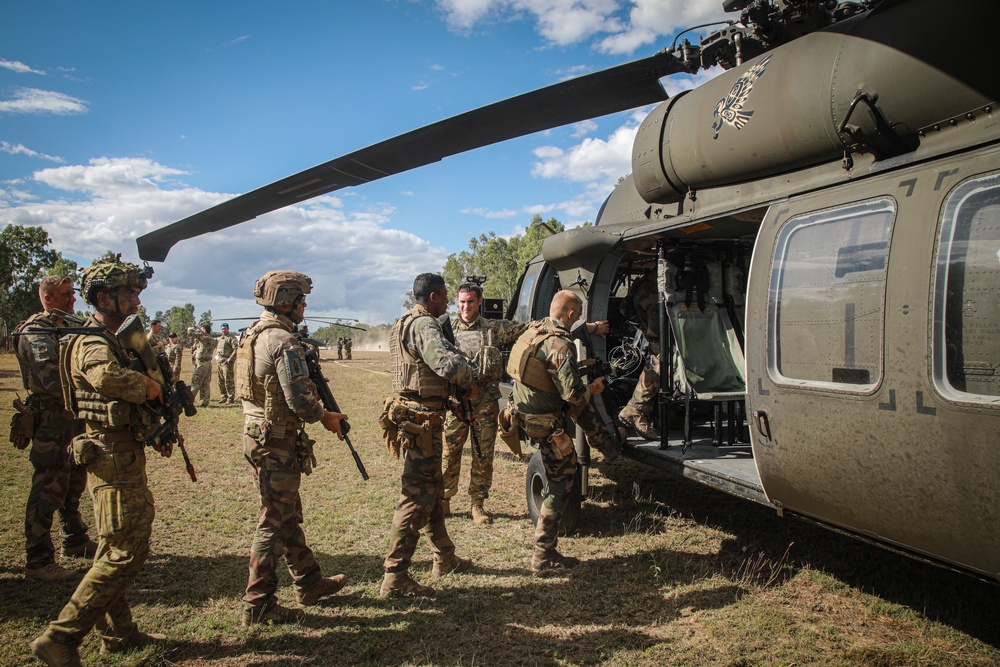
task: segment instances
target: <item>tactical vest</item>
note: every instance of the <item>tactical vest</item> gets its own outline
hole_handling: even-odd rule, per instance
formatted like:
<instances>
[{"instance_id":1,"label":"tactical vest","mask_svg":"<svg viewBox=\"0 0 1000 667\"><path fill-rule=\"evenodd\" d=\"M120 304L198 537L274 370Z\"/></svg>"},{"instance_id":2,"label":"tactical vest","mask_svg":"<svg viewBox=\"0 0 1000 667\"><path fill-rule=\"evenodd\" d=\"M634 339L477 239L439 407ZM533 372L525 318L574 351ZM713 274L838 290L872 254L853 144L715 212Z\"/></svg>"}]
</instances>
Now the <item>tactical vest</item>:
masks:
<instances>
[{"instance_id":1,"label":"tactical vest","mask_svg":"<svg viewBox=\"0 0 1000 667\"><path fill-rule=\"evenodd\" d=\"M248 401L263 409L264 419L271 422L271 438L284 438L289 427L294 430L301 420L288 405L276 373L270 373L260 377L255 374L255 345L260 335L268 329L283 328L279 322L258 322L245 331L238 344L235 363L235 392L238 399Z\"/></svg>"},{"instance_id":2,"label":"tactical vest","mask_svg":"<svg viewBox=\"0 0 1000 667\"><path fill-rule=\"evenodd\" d=\"M531 388L552 393L559 392L547 370L545 363L537 358L536 354L540 346L546 339L554 337L562 338L566 333L561 329L552 328L546 320L539 320L531 323L525 332L518 339L512 347L507 367L507 371L514 379Z\"/></svg>"},{"instance_id":3,"label":"tactical vest","mask_svg":"<svg viewBox=\"0 0 1000 667\"><path fill-rule=\"evenodd\" d=\"M489 321L480 319L480 329L460 329L454 331L455 344L459 351L468 359L474 362L479 369L478 380L488 384L495 384L501 379L503 371L502 357L500 351L493 343L493 325Z\"/></svg>"},{"instance_id":4,"label":"tactical vest","mask_svg":"<svg viewBox=\"0 0 1000 667\"><path fill-rule=\"evenodd\" d=\"M29 391L36 392L38 389L31 386L31 372L29 360L22 357L20 342L22 337L18 336L13 339L18 342L14 345L15 355L19 366L23 387ZM41 312L33 315L24 322L15 328L14 333L22 333L29 327L52 327L56 326L56 321L47 313Z\"/></svg>"},{"instance_id":5,"label":"tactical vest","mask_svg":"<svg viewBox=\"0 0 1000 667\"><path fill-rule=\"evenodd\" d=\"M136 425L143 433L152 421L138 406L119 398L109 398L95 391L74 385L71 372L73 356L81 340L87 336L99 336L107 341L116 360L122 368L128 368L130 361L115 337L105 333L83 335L71 334L64 338L59 347L59 366L63 397L66 408L78 418L100 427L117 430Z\"/></svg>"},{"instance_id":6,"label":"tactical vest","mask_svg":"<svg viewBox=\"0 0 1000 667\"><path fill-rule=\"evenodd\" d=\"M390 363L394 392L413 392L421 398L446 398L449 394L448 380L437 375L422 359L410 353L404 341L412 324L419 317L432 317L422 309L414 308L408 311L393 324L389 337Z\"/></svg>"}]
</instances>

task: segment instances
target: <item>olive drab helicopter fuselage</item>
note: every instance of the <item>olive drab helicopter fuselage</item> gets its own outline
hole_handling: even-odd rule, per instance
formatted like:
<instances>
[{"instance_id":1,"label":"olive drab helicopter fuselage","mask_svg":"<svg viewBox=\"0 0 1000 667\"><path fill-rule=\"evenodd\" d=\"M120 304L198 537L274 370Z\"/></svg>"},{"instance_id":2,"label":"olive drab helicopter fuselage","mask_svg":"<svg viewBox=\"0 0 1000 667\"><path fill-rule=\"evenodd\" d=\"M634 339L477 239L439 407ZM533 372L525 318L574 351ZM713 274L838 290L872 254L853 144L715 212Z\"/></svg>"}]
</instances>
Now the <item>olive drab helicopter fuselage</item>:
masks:
<instances>
[{"instance_id":1,"label":"olive drab helicopter fuselage","mask_svg":"<svg viewBox=\"0 0 1000 667\"><path fill-rule=\"evenodd\" d=\"M526 269L507 317L527 321L544 317L555 291L570 288L584 299L586 321L610 320L608 337L584 336L584 354L609 366L609 388L594 400L609 430L622 428L617 419L652 352L631 302L636 281L655 277L659 350L659 392L653 418L660 440L628 435L625 454L741 497L994 582L1000 577L1000 455L993 448L1000 429L1000 113L1000 80L989 66L1000 6L985 0L725 0L725 9L741 12L739 21L692 44L686 41L654 56L464 114L320 165L139 238L140 257L161 261L178 240L226 227L303 199L403 171L470 148L612 111L659 102L637 130L630 174L611 192L593 226L553 234ZM720 76L667 100L658 78L717 64L727 68ZM530 510L537 504L542 482L537 462L529 468L526 488ZM582 464L590 462L587 446L578 442ZM586 464L576 491L586 493Z\"/></svg>"}]
</instances>

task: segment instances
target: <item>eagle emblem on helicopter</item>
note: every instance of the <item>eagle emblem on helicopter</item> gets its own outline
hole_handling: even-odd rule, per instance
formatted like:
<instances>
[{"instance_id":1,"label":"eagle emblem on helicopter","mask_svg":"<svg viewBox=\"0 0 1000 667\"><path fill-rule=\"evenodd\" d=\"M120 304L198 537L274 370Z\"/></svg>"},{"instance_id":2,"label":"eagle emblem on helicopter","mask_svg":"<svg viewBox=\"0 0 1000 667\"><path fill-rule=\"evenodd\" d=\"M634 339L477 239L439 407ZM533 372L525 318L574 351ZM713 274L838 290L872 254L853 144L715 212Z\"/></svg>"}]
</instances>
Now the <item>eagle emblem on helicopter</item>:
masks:
<instances>
[{"instance_id":1,"label":"eagle emblem on helicopter","mask_svg":"<svg viewBox=\"0 0 1000 667\"><path fill-rule=\"evenodd\" d=\"M756 81L762 76L771 56L769 55L749 69L735 82L727 96L719 101L713 112L713 118L716 119L712 126L715 133L712 139L717 139L724 122L740 130L745 126L755 111L743 109Z\"/></svg>"}]
</instances>

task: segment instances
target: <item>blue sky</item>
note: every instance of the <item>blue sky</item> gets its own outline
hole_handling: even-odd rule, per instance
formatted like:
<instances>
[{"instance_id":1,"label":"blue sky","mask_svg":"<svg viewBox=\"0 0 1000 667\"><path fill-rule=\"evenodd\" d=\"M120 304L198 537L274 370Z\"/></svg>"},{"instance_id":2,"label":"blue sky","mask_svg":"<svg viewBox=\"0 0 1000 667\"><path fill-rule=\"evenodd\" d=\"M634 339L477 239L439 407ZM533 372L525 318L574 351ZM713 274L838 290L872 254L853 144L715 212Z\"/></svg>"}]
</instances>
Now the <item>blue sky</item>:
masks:
<instances>
[{"instance_id":1,"label":"blue sky","mask_svg":"<svg viewBox=\"0 0 1000 667\"><path fill-rule=\"evenodd\" d=\"M42 225L50 232L53 247L83 265L110 248L136 262L135 237L215 204L324 161L435 121L580 74L608 67L666 48L679 29L726 17L718 0L392 0L272 2L40 2L7 4L0 30L0 224ZM614 182L628 173L632 138L643 113L639 110L537 134L446 159L440 163L287 208L234 228L177 244L142 297L149 313L188 302L219 317L256 314L250 293L255 279L271 268L293 268L308 273L315 282L309 312L379 323L395 318L416 273L441 270L448 253L464 250L470 237L490 231L503 235L519 233L536 212L573 226L592 219ZM665 79L670 94L692 87L705 76Z\"/></svg>"}]
</instances>

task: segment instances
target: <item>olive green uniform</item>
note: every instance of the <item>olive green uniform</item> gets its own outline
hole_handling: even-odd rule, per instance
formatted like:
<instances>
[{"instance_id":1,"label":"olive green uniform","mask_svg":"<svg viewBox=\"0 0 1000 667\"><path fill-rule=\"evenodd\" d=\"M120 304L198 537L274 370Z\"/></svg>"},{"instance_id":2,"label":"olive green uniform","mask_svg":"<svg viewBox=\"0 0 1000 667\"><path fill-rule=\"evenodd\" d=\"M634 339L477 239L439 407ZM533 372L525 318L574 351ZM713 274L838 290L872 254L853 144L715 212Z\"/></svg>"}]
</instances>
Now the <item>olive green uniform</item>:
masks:
<instances>
[{"instance_id":1,"label":"olive green uniform","mask_svg":"<svg viewBox=\"0 0 1000 667\"><path fill-rule=\"evenodd\" d=\"M183 349L183 345L179 340L168 345L166 352L171 370L172 378L176 382L181 380Z\"/></svg>"},{"instance_id":2,"label":"olive green uniform","mask_svg":"<svg viewBox=\"0 0 1000 667\"><path fill-rule=\"evenodd\" d=\"M475 368L445 337L439 321L419 304L395 321L390 334L390 360L394 394L387 399L388 412L395 405L401 422L416 425L423 432L416 435L399 434L404 462L401 495L394 513L390 535L390 550L383 567L387 573L404 573L408 570L421 532L429 538L434 560L438 563L451 562L456 551L445 526L441 461L443 441L442 432L450 382L468 389L474 380Z\"/></svg>"},{"instance_id":3,"label":"olive green uniform","mask_svg":"<svg viewBox=\"0 0 1000 667\"><path fill-rule=\"evenodd\" d=\"M70 440L82 429L82 424L65 410L58 368L58 345L54 333L17 336L16 354L21 372L23 385L29 392L25 404L34 411L35 419L29 458L34 470L25 513L26 569L41 568L54 562L55 549L50 535L54 516L58 512L63 534L63 549L69 549L89 542L88 529L79 512L79 500L86 487L86 469L74 462L70 454ZM14 331L21 332L33 329L65 326L65 322L50 312L34 314Z\"/></svg>"},{"instance_id":4,"label":"olive green uniform","mask_svg":"<svg viewBox=\"0 0 1000 667\"><path fill-rule=\"evenodd\" d=\"M212 360L215 347L215 339L210 335L198 333L193 335L195 341L192 353L194 358L194 368L191 382L193 395L198 398L200 407L207 407L211 396L211 382Z\"/></svg>"},{"instance_id":5,"label":"olive green uniform","mask_svg":"<svg viewBox=\"0 0 1000 667\"><path fill-rule=\"evenodd\" d=\"M216 350L215 355L218 365L217 372L220 402L227 403L235 402L235 382L234 375L237 338L234 334L223 334L216 340Z\"/></svg>"},{"instance_id":6,"label":"olive green uniform","mask_svg":"<svg viewBox=\"0 0 1000 667\"><path fill-rule=\"evenodd\" d=\"M555 553L558 539L558 525L568 492L574 482L577 469L577 457L572 441L565 432L566 418L570 418L582 428L589 443L610 458L617 456L619 445L612 440L592 405L590 389L578 372L575 348L565 324L550 317L531 323L512 349L508 370L516 378L511 397L511 405L524 425L526 432L541 452L546 480L543 490L543 500L535 530L535 558L544 559Z\"/></svg>"},{"instance_id":7,"label":"olive green uniform","mask_svg":"<svg viewBox=\"0 0 1000 667\"><path fill-rule=\"evenodd\" d=\"M477 457L473 448L470 475L469 494L474 504L488 499L493 479L493 467L500 393L499 382L502 375L502 363L498 347L511 345L528 326L514 321L487 319L478 314L472 322L465 322L459 318L451 318L456 346L463 355L477 363L482 380L476 382L482 394L472 403L472 416L482 455ZM444 463L443 479L445 500L449 500L457 494L465 443L469 438L470 426L449 412L444 426L445 436L442 458Z\"/></svg>"},{"instance_id":8,"label":"olive green uniform","mask_svg":"<svg viewBox=\"0 0 1000 667\"><path fill-rule=\"evenodd\" d=\"M60 352L60 372L67 404L84 422L85 432L73 439L73 452L77 461L86 465L99 537L98 549L93 564L56 620L50 624L45 634L54 641L76 647L92 628L110 647L125 642L136 630L126 596L147 559L154 512L153 498L147 486L146 461L143 443L153 424L149 414L140 408L146 397L146 381L143 374L126 369L129 360L113 335L80 335L67 338ZM88 321L86 326L101 326L97 321Z\"/></svg>"}]
</instances>

